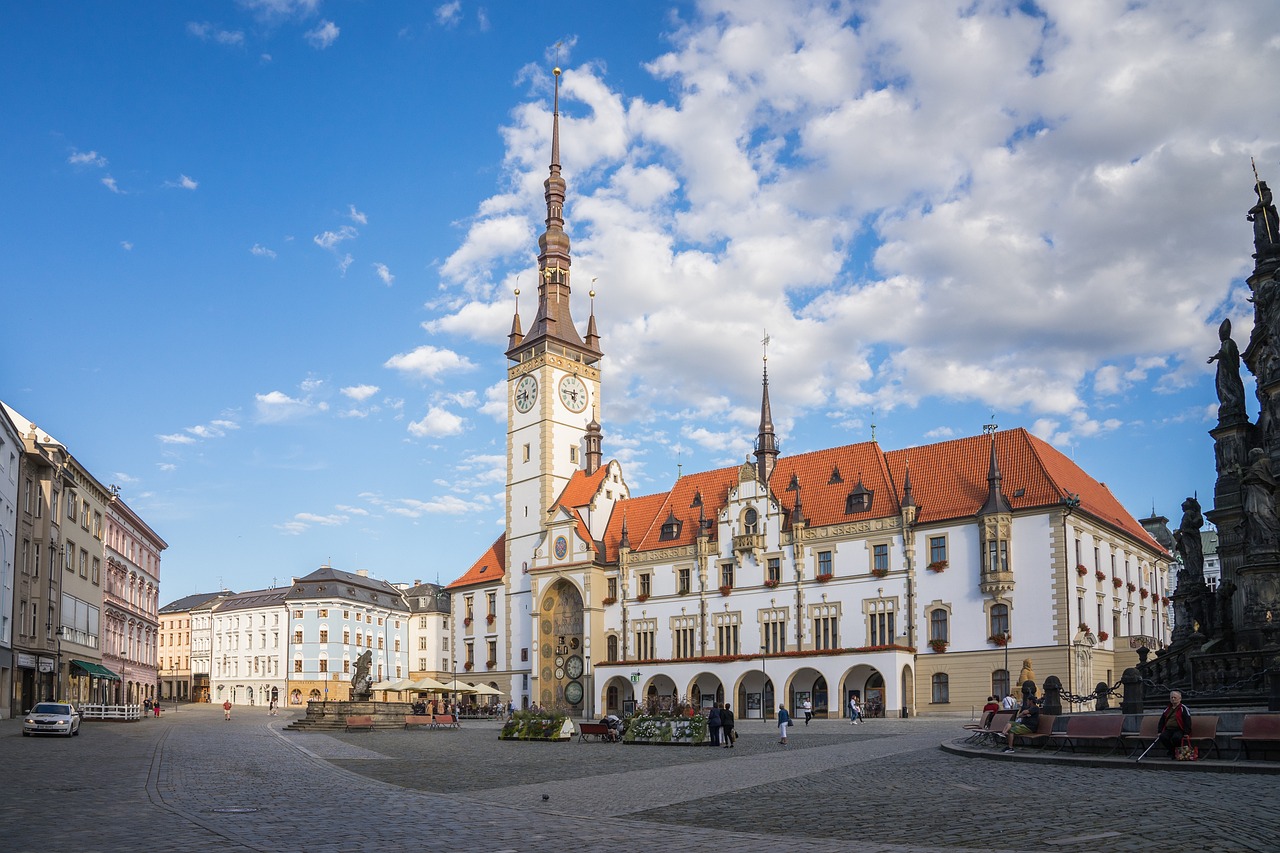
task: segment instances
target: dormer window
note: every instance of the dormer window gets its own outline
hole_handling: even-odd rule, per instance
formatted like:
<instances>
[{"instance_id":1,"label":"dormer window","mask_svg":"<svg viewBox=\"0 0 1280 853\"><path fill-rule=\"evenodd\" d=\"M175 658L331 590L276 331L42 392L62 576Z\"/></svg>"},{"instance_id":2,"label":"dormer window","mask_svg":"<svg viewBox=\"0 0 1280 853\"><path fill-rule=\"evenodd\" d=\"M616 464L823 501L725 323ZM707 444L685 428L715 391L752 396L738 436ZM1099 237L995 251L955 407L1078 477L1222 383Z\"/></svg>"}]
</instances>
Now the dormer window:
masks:
<instances>
[{"instance_id":1,"label":"dormer window","mask_svg":"<svg viewBox=\"0 0 1280 853\"><path fill-rule=\"evenodd\" d=\"M845 514L851 514L869 511L872 505L874 493L866 488L863 484L860 478L856 486L853 490L847 497L846 501Z\"/></svg>"},{"instance_id":2,"label":"dormer window","mask_svg":"<svg viewBox=\"0 0 1280 853\"><path fill-rule=\"evenodd\" d=\"M660 541L671 541L679 538L682 526L682 522L674 516L672 511L666 521L662 524L660 534Z\"/></svg>"},{"instance_id":3,"label":"dormer window","mask_svg":"<svg viewBox=\"0 0 1280 853\"><path fill-rule=\"evenodd\" d=\"M834 467L829 479L828 484L837 484L845 482L839 470L838 466Z\"/></svg>"},{"instance_id":4,"label":"dormer window","mask_svg":"<svg viewBox=\"0 0 1280 853\"><path fill-rule=\"evenodd\" d=\"M703 498L699 489L695 494L690 505L692 507L698 507L703 506Z\"/></svg>"}]
</instances>

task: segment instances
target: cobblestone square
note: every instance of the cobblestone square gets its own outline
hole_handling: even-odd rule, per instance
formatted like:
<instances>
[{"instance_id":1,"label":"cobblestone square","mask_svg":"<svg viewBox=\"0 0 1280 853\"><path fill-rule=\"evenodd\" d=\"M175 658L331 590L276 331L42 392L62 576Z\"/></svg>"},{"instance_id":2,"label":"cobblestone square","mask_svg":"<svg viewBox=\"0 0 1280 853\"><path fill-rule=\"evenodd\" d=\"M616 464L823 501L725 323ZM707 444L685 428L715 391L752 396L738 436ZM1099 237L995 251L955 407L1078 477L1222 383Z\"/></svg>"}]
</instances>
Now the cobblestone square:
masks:
<instances>
[{"instance_id":1,"label":"cobblestone square","mask_svg":"<svg viewBox=\"0 0 1280 853\"><path fill-rule=\"evenodd\" d=\"M8 771L0 816L5 850L19 851L340 851L387 848L517 850L639 850L675 844L725 850L996 851L1278 850L1280 776L1236 773L1174 773L1153 768L1098 768L966 758L941 751L939 743L959 736L962 719L876 720L856 728L837 720L796 727L786 748L779 745L772 725L745 720L735 749L498 741L496 723L466 721L461 731L422 730L321 734L281 731L291 718L248 711L225 723L216 707L184 705L157 721L88 724L78 739L21 738L19 720L0 722L0 760Z\"/></svg>"}]
</instances>

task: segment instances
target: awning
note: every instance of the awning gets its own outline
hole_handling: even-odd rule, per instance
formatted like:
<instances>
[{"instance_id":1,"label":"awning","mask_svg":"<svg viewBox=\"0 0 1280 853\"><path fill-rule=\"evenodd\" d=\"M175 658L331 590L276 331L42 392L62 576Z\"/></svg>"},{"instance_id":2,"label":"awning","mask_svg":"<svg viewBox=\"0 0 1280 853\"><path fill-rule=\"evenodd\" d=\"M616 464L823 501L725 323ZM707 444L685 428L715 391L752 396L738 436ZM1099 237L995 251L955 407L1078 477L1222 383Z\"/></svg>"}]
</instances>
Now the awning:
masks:
<instances>
[{"instance_id":1,"label":"awning","mask_svg":"<svg viewBox=\"0 0 1280 853\"><path fill-rule=\"evenodd\" d=\"M71 659L71 664L76 667L82 670L91 677L101 678L116 681L122 681L121 677L107 668L99 664L75 659Z\"/></svg>"}]
</instances>

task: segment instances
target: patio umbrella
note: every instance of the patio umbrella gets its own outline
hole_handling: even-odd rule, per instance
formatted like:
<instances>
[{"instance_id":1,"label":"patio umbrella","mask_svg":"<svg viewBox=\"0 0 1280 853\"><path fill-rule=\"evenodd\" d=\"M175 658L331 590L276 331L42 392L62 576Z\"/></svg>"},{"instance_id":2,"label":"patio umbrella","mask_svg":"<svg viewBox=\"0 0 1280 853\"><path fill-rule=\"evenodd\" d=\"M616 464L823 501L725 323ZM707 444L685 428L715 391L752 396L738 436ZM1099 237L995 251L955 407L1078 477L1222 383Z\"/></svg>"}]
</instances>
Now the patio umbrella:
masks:
<instances>
[{"instance_id":1,"label":"patio umbrella","mask_svg":"<svg viewBox=\"0 0 1280 853\"><path fill-rule=\"evenodd\" d=\"M372 684L371 689L376 691L395 692L402 692L409 689L412 682L406 679L400 679L396 680L386 680Z\"/></svg>"},{"instance_id":2,"label":"patio umbrella","mask_svg":"<svg viewBox=\"0 0 1280 853\"><path fill-rule=\"evenodd\" d=\"M443 684L443 689L451 693L468 694L473 694L477 693L477 689L470 685L456 679L454 679L449 682Z\"/></svg>"},{"instance_id":3,"label":"patio umbrella","mask_svg":"<svg viewBox=\"0 0 1280 853\"><path fill-rule=\"evenodd\" d=\"M431 692L448 692L448 686L428 676L424 677L410 683L407 689L416 691Z\"/></svg>"},{"instance_id":4,"label":"patio umbrella","mask_svg":"<svg viewBox=\"0 0 1280 853\"><path fill-rule=\"evenodd\" d=\"M481 683L476 683L473 687L474 692L478 695L485 696L499 696L503 695L500 691L488 685Z\"/></svg>"}]
</instances>

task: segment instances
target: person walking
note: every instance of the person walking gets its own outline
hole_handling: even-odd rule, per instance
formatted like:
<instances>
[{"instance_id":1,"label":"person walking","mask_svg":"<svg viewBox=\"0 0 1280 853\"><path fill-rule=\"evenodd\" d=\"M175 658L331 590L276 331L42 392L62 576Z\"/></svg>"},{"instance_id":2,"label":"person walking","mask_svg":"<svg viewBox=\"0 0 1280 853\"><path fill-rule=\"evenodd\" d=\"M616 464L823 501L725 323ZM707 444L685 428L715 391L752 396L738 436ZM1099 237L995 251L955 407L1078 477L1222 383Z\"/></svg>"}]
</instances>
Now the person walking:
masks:
<instances>
[{"instance_id":1,"label":"person walking","mask_svg":"<svg viewBox=\"0 0 1280 853\"><path fill-rule=\"evenodd\" d=\"M144 716L150 716L152 711L152 702L149 697L144 699Z\"/></svg>"},{"instance_id":2,"label":"person walking","mask_svg":"<svg viewBox=\"0 0 1280 853\"><path fill-rule=\"evenodd\" d=\"M276 716L278 712L278 706L277 701L273 696L269 703L269 716Z\"/></svg>"},{"instance_id":3,"label":"person walking","mask_svg":"<svg viewBox=\"0 0 1280 853\"><path fill-rule=\"evenodd\" d=\"M779 743L782 745L787 745L787 728L792 722L789 714L784 705L779 705L778 714L778 724L780 735L780 739Z\"/></svg>"},{"instance_id":4,"label":"person walking","mask_svg":"<svg viewBox=\"0 0 1280 853\"><path fill-rule=\"evenodd\" d=\"M725 703L720 713L721 725L721 736L723 748L732 748L736 740L735 725L735 719L729 703Z\"/></svg>"},{"instance_id":5,"label":"person walking","mask_svg":"<svg viewBox=\"0 0 1280 853\"><path fill-rule=\"evenodd\" d=\"M805 719L805 725L808 726L812 718L812 703L808 698L804 698L801 708Z\"/></svg>"},{"instance_id":6,"label":"person walking","mask_svg":"<svg viewBox=\"0 0 1280 853\"><path fill-rule=\"evenodd\" d=\"M852 725L857 725L861 723L862 712L858 702L857 694L855 694L850 697L849 707Z\"/></svg>"},{"instance_id":7,"label":"person walking","mask_svg":"<svg viewBox=\"0 0 1280 853\"><path fill-rule=\"evenodd\" d=\"M154 702L152 708L153 708L154 716L158 719L161 715L161 704L158 698Z\"/></svg>"},{"instance_id":8,"label":"person walking","mask_svg":"<svg viewBox=\"0 0 1280 853\"><path fill-rule=\"evenodd\" d=\"M708 715L708 727L711 746L718 746L720 742L720 737L722 717L719 707L719 703L713 703Z\"/></svg>"},{"instance_id":9,"label":"person walking","mask_svg":"<svg viewBox=\"0 0 1280 853\"><path fill-rule=\"evenodd\" d=\"M225 700L222 706L224 711L224 720L231 720L231 715L232 705L229 700Z\"/></svg>"}]
</instances>

